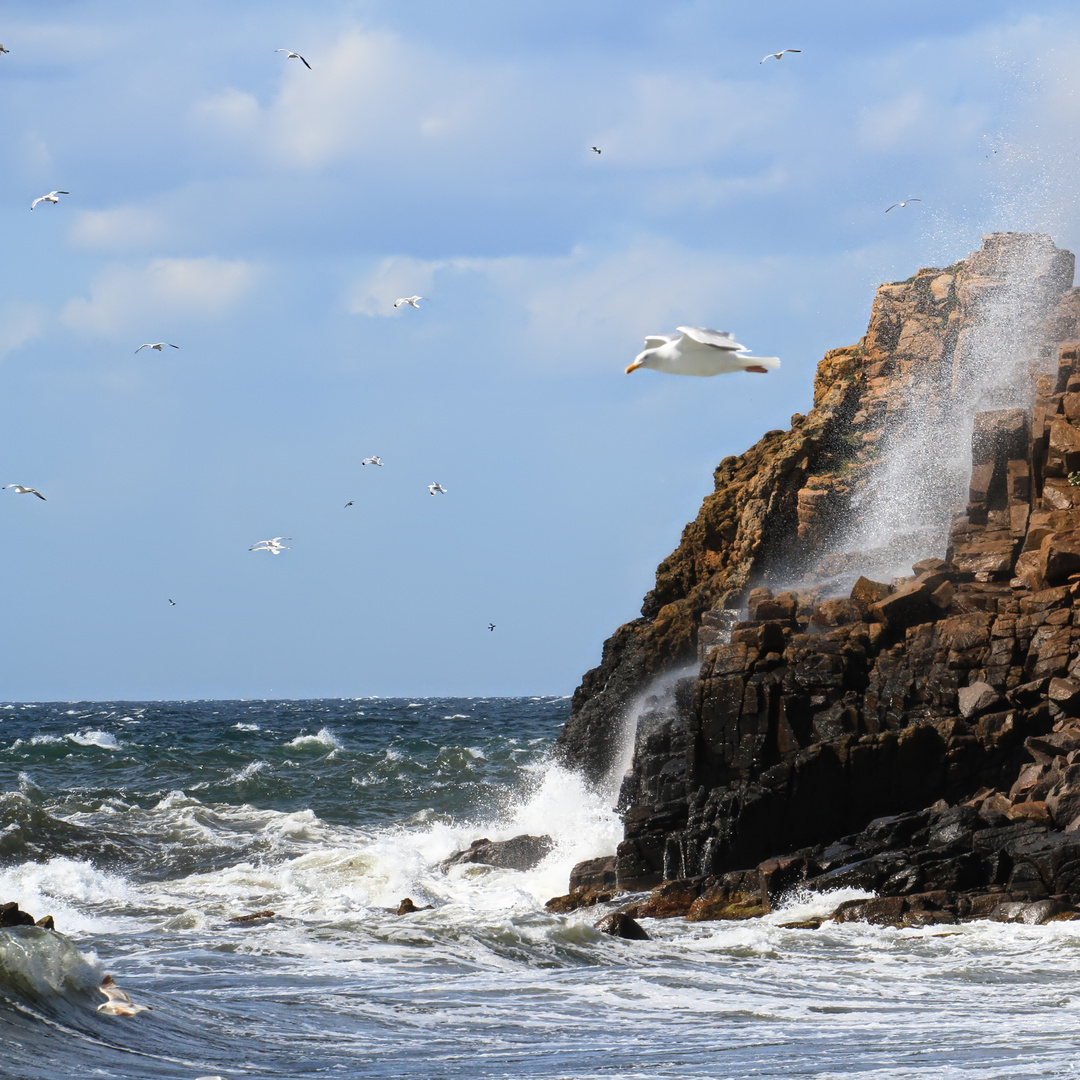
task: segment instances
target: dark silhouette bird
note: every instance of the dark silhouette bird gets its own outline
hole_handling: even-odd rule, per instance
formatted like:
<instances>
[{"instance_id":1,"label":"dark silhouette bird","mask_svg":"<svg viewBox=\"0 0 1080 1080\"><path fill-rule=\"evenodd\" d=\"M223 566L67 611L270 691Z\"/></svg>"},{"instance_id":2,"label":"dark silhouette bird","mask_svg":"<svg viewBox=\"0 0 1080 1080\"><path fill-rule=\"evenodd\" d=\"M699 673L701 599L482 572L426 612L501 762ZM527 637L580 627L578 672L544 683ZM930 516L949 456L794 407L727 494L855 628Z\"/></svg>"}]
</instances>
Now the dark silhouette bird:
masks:
<instances>
[{"instance_id":1,"label":"dark silhouette bird","mask_svg":"<svg viewBox=\"0 0 1080 1080\"><path fill-rule=\"evenodd\" d=\"M347 508L354 505L354 502L351 500L346 503L344 508Z\"/></svg>"},{"instance_id":2,"label":"dark silhouette bird","mask_svg":"<svg viewBox=\"0 0 1080 1080\"><path fill-rule=\"evenodd\" d=\"M489 622L488 627L489 631L493 631L496 627L495 628L495 624Z\"/></svg>"},{"instance_id":3,"label":"dark silhouette bird","mask_svg":"<svg viewBox=\"0 0 1080 1080\"><path fill-rule=\"evenodd\" d=\"M593 145L590 149L598 154L598 155L602 153L601 149Z\"/></svg>"},{"instance_id":4,"label":"dark silhouette bird","mask_svg":"<svg viewBox=\"0 0 1080 1080\"><path fill-rule=\"evenodd\" d=\"M176 606L175 601L171 600L173 599L168 599L168 602L170 606Z\"/></svg>"}]
</instances>

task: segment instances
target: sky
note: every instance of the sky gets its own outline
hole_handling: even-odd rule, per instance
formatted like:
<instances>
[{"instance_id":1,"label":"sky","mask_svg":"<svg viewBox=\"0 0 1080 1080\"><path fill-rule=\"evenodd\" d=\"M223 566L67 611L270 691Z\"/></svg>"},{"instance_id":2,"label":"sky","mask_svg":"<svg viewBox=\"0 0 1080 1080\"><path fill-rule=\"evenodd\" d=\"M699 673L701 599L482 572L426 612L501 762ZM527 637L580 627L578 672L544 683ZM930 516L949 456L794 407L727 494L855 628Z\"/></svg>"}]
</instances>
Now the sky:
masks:
<instances>
[{"instance_id":1,"label":"sky","mask_svg":"<svg viewBox=\"0 0 1080 1080\"><path fill-rule=\"evenodd\" d=\"M0 482L33 486L47 499L0 491L4 601L0 626L0 699L45 700L568 694L599 659L604 638L631 617L711 485L714 465L811 407L814 369L826 349L853 343L864 333L876 285L964 257L991 230L1049 231L1060 247L1080 248L1075 161L1080 150L1080 14L1074 3L910 0L905 4L619 0L406 0L358 2L11 2L0 23L0 124L7 165L0 175ZM647 335L686 324L726 329L758 354L782 357L780 372L701 379L624 371ZM280 557L247 549L273 535L292 538ZM30 200L55 188L71 192L29 213ZM397 296L422 294L420 309L393 309ZM786 47L803 51L761 64L761 56ZM164 339L180 349L134 350ZM276 51L300 51L312 70Z\"/></svg>"}]
</instances>

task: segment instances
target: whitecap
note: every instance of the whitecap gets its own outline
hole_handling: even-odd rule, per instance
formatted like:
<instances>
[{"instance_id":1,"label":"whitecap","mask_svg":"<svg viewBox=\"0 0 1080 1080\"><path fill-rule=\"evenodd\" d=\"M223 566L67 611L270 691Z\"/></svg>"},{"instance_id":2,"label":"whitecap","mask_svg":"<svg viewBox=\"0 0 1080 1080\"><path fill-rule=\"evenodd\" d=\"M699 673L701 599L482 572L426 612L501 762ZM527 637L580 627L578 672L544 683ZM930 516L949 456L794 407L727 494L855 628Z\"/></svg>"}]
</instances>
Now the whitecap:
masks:
<instances>
[{"instance_id":1,"label":"whitecap","mask_svg":"<svg viewBox=\"0 0 1080 1080\"><path fill-rule=\"evenodd\" d=\"M235 730L246 731L260 731L260 725L253 723L245 723L239 722L232 726Z\"/></svg>"},{"instance_id":2,"label":"whitecap","mask_svg":"<svg viewBox=\"0 0 1080 1080\"><path fill-rule=\"evenodd\" d=\"M81 746L94 746L104 749L120 749L120 745L115 736L110 733L98 730L89 729L83 731L66 734L67 739Z\"/></svg>"},{"instance_id":3,"label":"whitecap","mask_svg":"<svg viewBox=\"0 0 1080 1080\"><path fill-rule=\"evenodd\" d=\"M470 717L466 714L451 714L453 715L444 716L443 719L445 720L462 719L469 719Z\"/></svg>"},{"instance_id":4,"label":"whitecap","mask_svg":"<svg viewBox=\"0 0 1080 1080\"><path fill-rule=\"evenodd\" d=\"M285 745L292 747L321 746L330 749L343 749L340 743L329 728L324 727L314 735L299 735Z\"/></svg>"},{"instance_id":5,"label":"whitecap","mask_svg":"<svg viewBox=\"0 0 1080 1080\"><path fill-rule=\"evenodd\" d=\"M222 782L227 785L231 785L241 783L250 779L268 767L268 762L257 760L250 763L241 769L235 772Z\"/></svg>"}]
</instances>

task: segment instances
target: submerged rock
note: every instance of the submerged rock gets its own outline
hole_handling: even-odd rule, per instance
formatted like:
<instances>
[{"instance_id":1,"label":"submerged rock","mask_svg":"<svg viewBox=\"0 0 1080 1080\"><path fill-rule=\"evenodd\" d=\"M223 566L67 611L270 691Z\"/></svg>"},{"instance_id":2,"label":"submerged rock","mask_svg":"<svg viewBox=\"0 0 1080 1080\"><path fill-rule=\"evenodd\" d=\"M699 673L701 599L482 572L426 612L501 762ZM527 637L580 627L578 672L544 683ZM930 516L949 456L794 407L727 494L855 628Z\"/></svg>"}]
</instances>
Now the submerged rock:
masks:
<instances>
[{"instance_id":1,"label":"submerged rock","mask_svg":"<svg viewBox=\"0 0 1080 1080\"><path fill-rule=\"evenodd\" d=\"M444 870L452 866L473 863L489 865L502 869L526 871L535 868L555 846L552 837L523 834L504 841L492 841L486 838L474 840L468 849L456 852L443 862L442 866Z\"/></svg>"},{"instance_id":2,"label":"submerged rock","mask_svg":"<svg viewBox=\"0 0 1080 1080\"><path fill-rule=\"evenodd\" d=\"M595 929L612 936L633 940L650 940L650 936L631 916L623 912L614 912L604 917L595 924Z\"/></svg>"}]
</instances>

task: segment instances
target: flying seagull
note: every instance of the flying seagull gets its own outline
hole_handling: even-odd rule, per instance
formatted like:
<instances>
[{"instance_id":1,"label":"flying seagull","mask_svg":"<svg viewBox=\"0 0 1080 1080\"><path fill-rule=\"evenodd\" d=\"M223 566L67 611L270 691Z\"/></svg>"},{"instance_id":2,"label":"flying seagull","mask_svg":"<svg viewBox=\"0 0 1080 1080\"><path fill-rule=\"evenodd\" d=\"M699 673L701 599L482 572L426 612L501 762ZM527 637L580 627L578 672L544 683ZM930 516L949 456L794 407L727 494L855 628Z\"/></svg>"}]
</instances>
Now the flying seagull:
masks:
<instances>
[{"instance_id":1,"label":"flying seagull","mask_svg":"<svg viewBox=\"0 0 1080 1080\"><path fill-rule=\"evenodd\" d=\"M311 66L303 56L293 51L281 48L283 49L276 49L275 52L279 53L283 52L287 54L287 59L298 59L311 71Z\"/></svg>"},{"instance_id":2,"label":"flying seagull","mask_svg":"<svg viewBox=\"0 0 1080 1080\"><path fill-rule=\"evenodd\" d=\"M601 149L593 145L590 149L598 154L598 155L602 153Z\"/></svg>"},{"instance_id":3,"label":"flying seagull","mask_svg":"<svg viewBox=\"0 0 1080 1080\"><path fill-rule=\"evenodd\" d=\"M163 352L163 347L166 345L175 349L180 348L172 343L162 342L156 343L147 343L140 346L135 352L136 354L143 349L148 348L161 352Z\"/></svg>"},{"instance_id":4,"label":"flying seagull","mask_svg":"<svg viewBox=\"0 0 1080 1080\"><path fill-rule=\"evenodd\" d=\"M648 367L665 373L700 376L708 376L739 371L763 373L780 367L780 359L773 357L755 357L747 355L747 348L735 341L730 333L699 327L677 327L677 334L650 335L645 338L646 347L625 370L628 374L641 367Z\"/></svg>"},{"instance_id":5,"label":"flying seagull","mask_svg":"<svg viewBox=\"0 0 1080 1080\"><path fill-rule=\"evenodd\" d=\"M910 202L920 202L923 200L916 198L909 198L904 201L893 204L884 211L887 213L892 209L898 207L903 208Z\"/></svg>"},{"instance_id":6,"label":"flying seagull","mask_svg":"<svg viewBox=\"0 0 1080 1080\"><path fill-rule=\"evenodd\" d=\"M437 494L443 494L447 493L447 489L443 488L442 485L436 482L429 485L428 486L429 493L433 496Z\"/></svg>"},{"instance_id":7,"label":"flying seagull","mask_svg":"<svg viewBox=\"0 0 1080 1080\"><path fill-rule=\"evenodd\" d=\"M176 606L176 602L171 599L167 599L170 606Z\"/></svg>"},{"instance_id":8,"label":"flying seagull","mask_svg":"<svg viewBox=\"0 0 1080 1080\"><path fill-rule=\"evenodd\" d=\"M4 485L4 489L13 488L16 494L33 494L43 501L47 501L41 493L35 489L17 484Z\"/></svg>"},{"instance_id":9,"label":"flying seagull","mask_svg":"<svg viewBox=\"0 0 1080 1080\"><path fill-rule=\"evenodd\" d=\"M495 628L495 624L489 622L488 627L489 631L493 631Z\"/></svg>"},{"instance_id":10,"label":"flying seagull","mask_svg":"<svg viewBox=\"0 0 1080 1080\"><path fill-rule=\"evenodd\" d=\"M110 974L106 974L98 989L108 1000L97 1008L97 1012L118 1016L133 1016L142 1011L146 1011L149 1007L133 1003L127 992L120 988Z\"/></svg>"},{"instance_id":11,"label":"flying seagull","mask_svg":"<svg viewBox=\"0 0 1080 1080\"><path fill-rule=\"evenodd\" d=\"M279 555L281 551L290 549L281 541L293 539L286 537L276 537L271 539L261 541L249 549L249 551L268 551L274 555Z\"/></svg>"},{"instance_id":12,"label":"flying seagull","mask_svg":"<svg viewBox=\"0 0 1080 1080\"><path fill-rule=\"evenodd\" d=\"M347 508L354 505L354 501L351 500L345 504L344 508Z\"/></svg>"},{"instance_id":13,"label":"flying seagull","mask_svg":"<svg viewBox=\"0 0 1080 1080\"><path fill-rule=\"evenodd\" d=\"M53 190L47 194L37 198L32 201L30 208L32 212L38 204L42 202L46 202L56 204L59 202L59 196L68 194L71 192L59 190Z\"/></svg>"},{"instance_id":14,"label":"flying seagull","mask_svg":"<svg viewBox=\"0 0 1080 1080\"><path fill-rule=\"evenodd\" d=\"M801 49L789 49L791 48L782 50L779 52L767 54L759 63L762 64L770 58L773 58L780 61L785 53L801 53Z\"/></svg>"},{"instance_id":15,"label":"flying seagull","mask_svg":"<svg viewBox=\"0 0 1080 1080\"><path fill-rule=\"evenodd\" d=\"M415 295L410 297L398 298L394 303L394 308L398 308L401 306L406 304L414 308L419 308L419 301L425 298L421 296Z\"/></svg>"},{"instance_id":16,"label":"flying seagull","mask_svg":"<svg viewBox=\"0 0 1080 1080\"><path fill-rule=\"evenodd\" d=\"M10 50L6 48L3 44L0 44L0 54L5 54L10 52Z\"/></svg>"},{"instance_id":17,"label":"flying seagull","mask_svg":"<svg viewBox=\"0 0 1080 1080\"><path fill-rule=\"evenodd\" d=\"M364 459L361 464L364 466L370 465L380 466L384 465L380 456L373 456Z\"/></svg>"}]
</instances>

